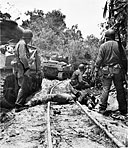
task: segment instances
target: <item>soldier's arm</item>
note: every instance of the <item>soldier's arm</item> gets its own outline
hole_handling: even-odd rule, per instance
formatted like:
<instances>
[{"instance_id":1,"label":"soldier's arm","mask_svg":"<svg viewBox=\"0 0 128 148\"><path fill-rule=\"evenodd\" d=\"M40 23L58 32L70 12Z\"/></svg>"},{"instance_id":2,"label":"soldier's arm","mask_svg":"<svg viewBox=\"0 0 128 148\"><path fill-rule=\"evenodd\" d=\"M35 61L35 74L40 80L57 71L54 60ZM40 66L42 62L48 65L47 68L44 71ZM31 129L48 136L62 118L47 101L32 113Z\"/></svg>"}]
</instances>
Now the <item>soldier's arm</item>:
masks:
<instances>
[{"instance_id":1,"label":"soldier's arm","mask_svg":"<svg viewBox=\"0 0 128 148\"><path fill-rule=\"evenodd\" d=\"M26 51L25 44L20 44L19 47L18 51L19 49L19 58L27 58L26 55Z\"/></svg>"},{"instance_id":2,"label":"soldier's arm","mask_svg":"<svg viewBox=\"0 0 128 148\"><path fill-rule=\"evenodd\" d=\"M101 44L98 54L94 67L94 79L98 76L98 72L100 67L103 63L104 57L104 53L102 45Z\"/></svg>"},{"instance_id":3,"label":"soldier's arm","mask_svg":"<svg viewBox=\"0 0 128 148\"><path fill-rule=\"evenodd\" d=\"M98 54L95 65L95 70L98 70L103 63L104 57L104 53L102 45L99 50Z\"/></svg>"},{"instance_id":4,"label":"soldier's arm","mask_svg":"<svg viewBox=\"0 0 128 148\"><path fill-rule=\"evenodd\" d=\"M74 80L75 79L77 74L76 73L78 72L74 71L72 75L71 80Z\"/></svg>"},{"instance_id":5,"label":"soldier's arm","mask_svg":"<svg viewBox=\"0 0 128 148\"><path fill-rule=\"evenodd\" d=\"M82 74L80 72L78 75L78 81L81 82L83 81Z\"/></svg>"}]
</instances>

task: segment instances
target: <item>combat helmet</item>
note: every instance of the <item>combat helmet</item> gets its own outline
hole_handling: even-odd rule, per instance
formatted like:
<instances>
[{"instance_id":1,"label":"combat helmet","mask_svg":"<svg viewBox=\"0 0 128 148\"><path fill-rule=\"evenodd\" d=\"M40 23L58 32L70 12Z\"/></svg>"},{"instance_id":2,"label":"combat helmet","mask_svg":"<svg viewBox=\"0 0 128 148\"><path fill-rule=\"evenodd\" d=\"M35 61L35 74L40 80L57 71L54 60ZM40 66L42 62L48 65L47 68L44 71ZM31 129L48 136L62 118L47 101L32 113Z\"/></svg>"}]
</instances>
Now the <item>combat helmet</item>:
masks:
<instances>
[{"instance_id":1,"label":"combat helmet","mask_svg":"<svg viewBox=\"0 0 128 148\"><path fill-rule=\"evenodd\" d=\"M84 70L85 66L84 68L84 64L81 64L77 67L81 70Z\"/></svg>"},{"instance_id":2,"label":"combat helmet","mask_svg":"<svg viewBox=\"0 0 128 148\"><path fill-rule=\"evenodd\" d=\"M33 36L33 34L31 30L27 29L26 28L23 32L23 34L22 38L27 39L25 38L31 39Z\"/></svg>"},{"instance_id":3,"label":"combat helmet","mask_svg":"<svg viewBox=\"0 0 128 148\"><path fill-rule=\"evenodd\" d=\"M108 39L115 39L115 31L112 29L108 29L105 33L105 38Z\"/></svg>"}]
</instances>

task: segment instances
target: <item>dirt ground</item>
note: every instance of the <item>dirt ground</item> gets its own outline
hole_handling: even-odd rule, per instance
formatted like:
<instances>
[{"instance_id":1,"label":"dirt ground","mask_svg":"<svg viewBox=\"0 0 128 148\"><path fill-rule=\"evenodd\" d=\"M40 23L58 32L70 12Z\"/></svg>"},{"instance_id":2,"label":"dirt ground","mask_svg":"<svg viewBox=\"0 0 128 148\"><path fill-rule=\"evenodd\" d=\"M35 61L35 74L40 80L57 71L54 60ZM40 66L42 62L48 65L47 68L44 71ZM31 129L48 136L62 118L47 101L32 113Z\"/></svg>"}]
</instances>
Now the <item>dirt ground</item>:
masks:
<instances>
[{"instance_id":1,"label":"dirt ground","mask_svg":"<svg viewBox=\"0 0 128 148\"><path fill-rule=\"evenodd\" d=\"M0 116L1 120L0 127L0 148L46 148L48 147L47 142L48 144L47 137L47 119L46 115L47 111L47 107L46 103L41 105L37 105L24 110L18 113L15 113L14 110L3 115L1 112ZM123 143L127 146L128 146L128 126L124 125L122 122L105 117L93 111L89 111L89 113L93 115L96 119L100 121L103 126L106 126L109 131ZM42 97L48 93L50 87L58 83L59 82L58 80L54 80L50 81L50 80L43 79L42 84L42 89L33 96L32 99L38 99ZM75 148L76 148L77 144L79 148L79 144L82 147L84 147L86 142L88 148L90 144L90 142L88 139L84 140L78 140L80 139L76 136L72 145L68 147L74 147L73 143L74 145L75 143ZM117 103L113 101L116 93L112 92L110 96L111 96L110 100L114 102L112 103L115 105L110 108L114 108L118 107ZM68 82L66 81L58 88L60 88L60 92L64 92L68 89L65 88L65 84ZM95 142L91 142L92 146L91 147L97 148L101 148L104 146L101 146L95 145ZM72 129L69 130L68 133L73 133ZM70 134L68 134L66 139L69 139ZM80 127L81 129L81 123L80 125L78 123L77 127L77 129L79 125ZM60 147L62 148L66 148L64 145ZM79 115L78 118L77 120L79 121ZM61 120L60 123L61 121L63 125L63 123ZM66 133L66 128L65 131Z\"/></svg>"},{"instance_id":2,"label":"dirt ground","mask_svg":"<svg viewBox=\"0 0 128 148\"><path fill-rule=\"evenodd\" d=\"M66 104L68 105L63 105L57 106L59 105L53 105L52 107L53 113L52 111L52 122L51 126L53 138L53 140L55 144L55 148L59 147L60 148L71 148L69 147L78 148L84 148L82 147L91 148L117 148L113 144L97 126L93 124L91 120L88 118L86 114L85 115L78 106L77 104ZM61 113L59 115L53 112L56 110L56 109L60 110Z\"/></svg>"}]
</instances>

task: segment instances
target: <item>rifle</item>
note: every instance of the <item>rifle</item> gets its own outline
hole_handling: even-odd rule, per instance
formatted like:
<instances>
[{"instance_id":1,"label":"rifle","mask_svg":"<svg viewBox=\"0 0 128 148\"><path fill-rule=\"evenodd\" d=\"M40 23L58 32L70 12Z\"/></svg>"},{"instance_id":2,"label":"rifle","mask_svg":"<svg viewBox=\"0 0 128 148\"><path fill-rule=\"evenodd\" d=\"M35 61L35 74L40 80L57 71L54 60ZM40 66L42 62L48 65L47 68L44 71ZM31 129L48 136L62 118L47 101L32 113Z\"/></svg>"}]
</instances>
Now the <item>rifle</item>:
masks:
<instances>
[{"instance_id":1,"label":"rifle","mask_svg":"<svg viewBox=\"0 0 128 148\"><path fill-rule=\"evenodd\" d=\"M128 67L127 63L127 59L126 54L124 50L124 47L122 46L121 39L119 31L119 28L118 30L118 37L119 41L118 42L120 55L121 64L123 69L124 74L127 74L127 65Z\"/></svg>"},{"instance_id":2,"label":"rifle","mask_svg":"<svg viewBox=\"0 0 128 148\"><path fill-rule=\"evenodd\" d=\"M28 44L27 46L30 48L37 49L36 47Z\"/></svg>"},{"instance_id":3,"label":"rifle","mask_svg":"<svg viewBox=\"0 0 128 148\"><path fill-rule=\"evenodd\" d=\"M127 57L121 42L121 36L120 38L119 27L118 29L118 35L119 41L118 42L120 55L120 59L122 67L123 73L123 78L124 84L128 85L127 71L127 66L128 68L127 61Z\"/></svg>"},{"instance_id":4,"label":"rifle","mask_svg":"<svg viewBox=\"0 0 128 148\"><path fill-rule=\"evenodd\" d=\"M30 57L30 61L29 64L31 64L35 61L36 71L37 74L37 50L34 50L34 51ZM34 58L34 61L33 60Z\"/></svg>"}]
</instances>

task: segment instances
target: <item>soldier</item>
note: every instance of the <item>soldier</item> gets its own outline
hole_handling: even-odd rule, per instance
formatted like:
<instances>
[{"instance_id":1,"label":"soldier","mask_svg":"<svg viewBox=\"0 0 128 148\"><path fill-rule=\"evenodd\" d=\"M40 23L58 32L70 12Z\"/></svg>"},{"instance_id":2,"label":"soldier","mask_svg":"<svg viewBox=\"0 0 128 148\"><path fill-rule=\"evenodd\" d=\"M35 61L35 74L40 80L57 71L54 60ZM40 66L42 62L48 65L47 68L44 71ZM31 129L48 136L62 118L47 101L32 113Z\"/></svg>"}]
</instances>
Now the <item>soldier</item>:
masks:
<instances>
[{"instance_id":1,"label":"soldier","mask_svg":"<svg viewBox=\"0 0 128 148\"><path fill-rule=\"evenodd\" d=\"M18 92L17 99L15 105L15 110L16 112L20 111L23 106L24 106L26 99L26 98L29 94L30 92L29 88L31 87L31 84L29 76L29 50L27 46L27 45L31 40L33 35L31 31L29 30L24 30L23 35L19 42L17 44L15 48L16 52L16 58L18 66L17 75L18 80L18 84L20 88Z\"/></svg>"},{"instance_id":2,"label":"soldier","mask_svg":"<svg viewBox=\"0 0 128 148\"><path fill-rule=\"evenodd\" d=\"M86 65L86 69L83 75L83 80L87 82L89 82L87 83L91 86L89 87L94 87L95 83L93 79L93 77L91 67L90 65Z\"/></svg>"},{"instance_id":3,"label":"soldier","mask_svg":"<svg viewBox=\"0 0 128 148\"><path fill-rule=\"evenodd\" d=\"M84 64L80 64L77 70L73 73L70 84L74 87L72 88L78 89L76 90L80 90L85 89L90 87L90 86L87 82L83 80L83 75L85 71L85 67Z\"/></svg>"},{"instance_id":4,"label":"soldier","mask_svg":"<svg viewBox=\"0 0 128 148\"><path fill-rule=\"evenodd\" d=\"M93 87L88 83L88 79L87 79L83 77L87 77L84 75L87 75L89 71L89 69L86 69L89 68L87 65L85 69L85 67L84 64L80 64L77 70L73 73L70 84L71 84L72 87L70 87L71 93L73 93L75 96L74 100L76 101L76 100L80 102L81 104L85 104L90 109L94 108L96 104L96 98L88 92L88 88Z\"/></svg>"},{"instance_id":5,"label":"soldier","mask_svg":"<svg viewBox=\"0 0 128 148\"><path fill-rule=\"evenodd\" d=\"M108 97L110 88L112 84L112 82L114 83L117 93L117 100L119 105L119 109L120 115L125 115L127 112L127 105L125 93L123 82L123 78L124 76L122 66L123 68L122 62L120 56L119 45L117 41L115 41L115 31L111 29L110 29L105 32L105 43L103 43L100 47L97 59L95 65L95 76L97 76L99 68L101 67L102 68L103 78L103 89L102 94L100 98L99 108L98 111L99 112L103 114L105 113L107 106Z\"/></svg>"}]
</instances>

